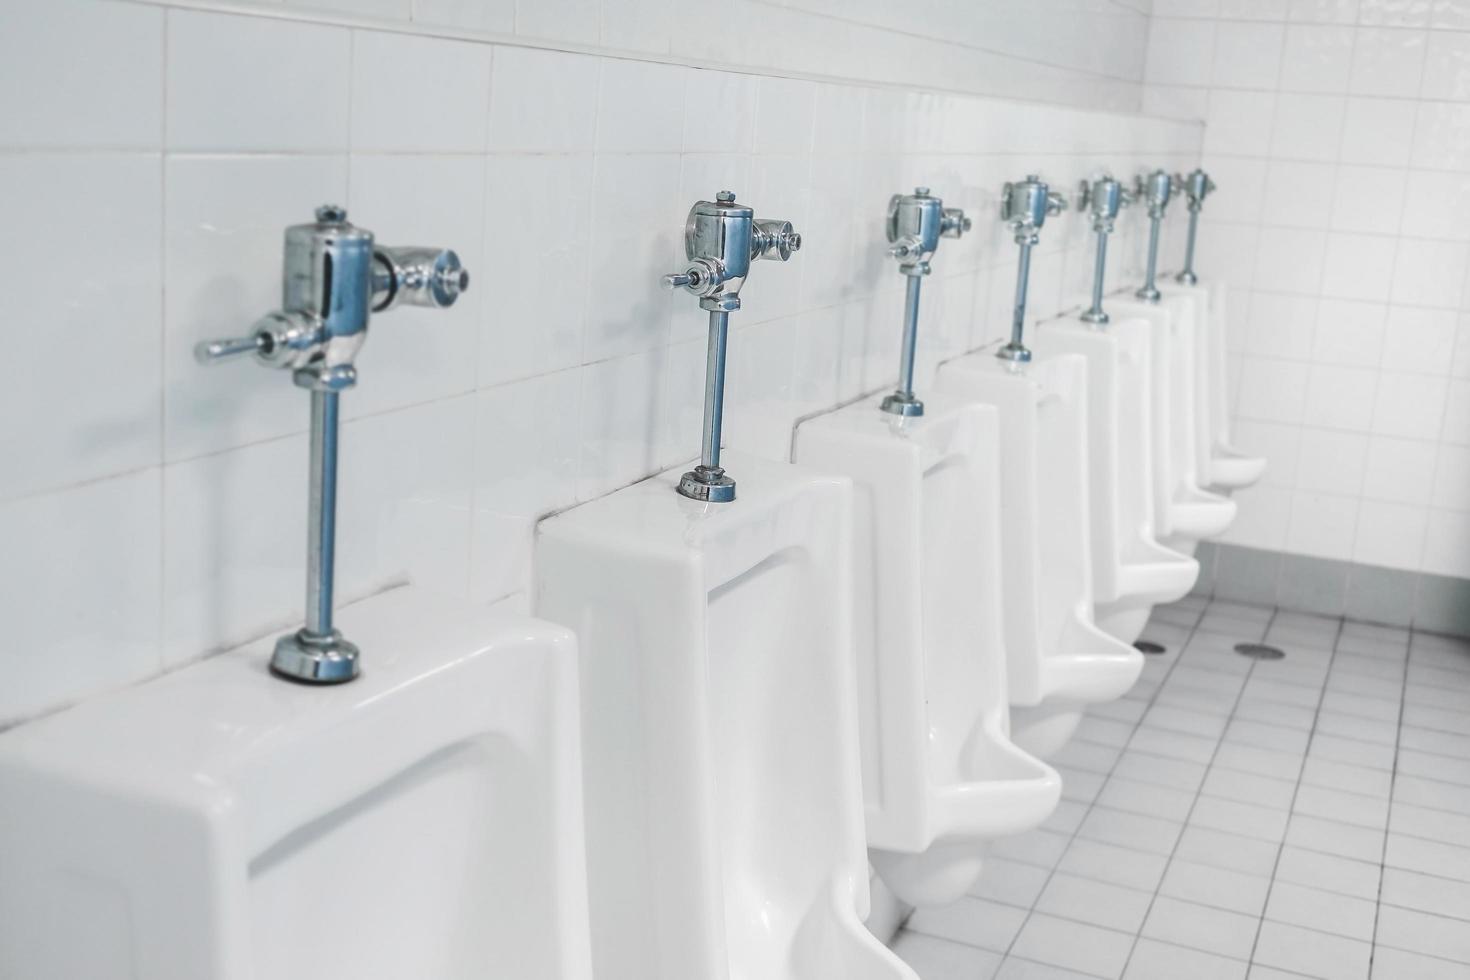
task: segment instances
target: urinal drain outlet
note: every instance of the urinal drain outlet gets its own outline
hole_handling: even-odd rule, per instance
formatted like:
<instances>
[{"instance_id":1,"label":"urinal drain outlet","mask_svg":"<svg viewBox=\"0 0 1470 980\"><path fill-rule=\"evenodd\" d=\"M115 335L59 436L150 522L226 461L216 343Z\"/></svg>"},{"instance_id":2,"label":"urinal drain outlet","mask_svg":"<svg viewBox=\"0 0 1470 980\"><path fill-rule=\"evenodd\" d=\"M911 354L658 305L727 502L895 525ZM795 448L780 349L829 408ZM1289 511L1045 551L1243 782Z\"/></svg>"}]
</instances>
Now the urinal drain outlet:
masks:
<instances>
[{"instance_id":1,"label":"urinal drain outlet","mask_svg":"<svg viewBox=\"0 0 1470 980\"><path fill-rule=\"evenodd\" d=\"M1138 640L1133 645L1135 649L1144 654L1151 655L1159 655L1166 652L1166 647L1156 642L1147 640Z\"/></svg>"},{"instance_id":2,"label":"urinal drain outlet","mask_svg":"<svg viewBox=\"0 0 1470 980\"><path fill-rule=\"evenodd\" d=\"M1260 660L1278 660L1285 658L1285 652L1277 647L1259 643L1239 643L1234 646L1235 652L1250 658Z\"/></svg>"}]
</instances>

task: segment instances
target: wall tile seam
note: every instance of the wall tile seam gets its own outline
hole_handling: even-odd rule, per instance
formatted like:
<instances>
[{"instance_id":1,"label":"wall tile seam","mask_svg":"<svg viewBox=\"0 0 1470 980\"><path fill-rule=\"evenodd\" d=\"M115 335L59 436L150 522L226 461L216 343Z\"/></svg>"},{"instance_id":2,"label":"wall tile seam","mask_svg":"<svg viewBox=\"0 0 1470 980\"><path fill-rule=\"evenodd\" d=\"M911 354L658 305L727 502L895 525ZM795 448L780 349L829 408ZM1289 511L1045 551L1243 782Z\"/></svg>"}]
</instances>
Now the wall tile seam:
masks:
<instances>
[{"instance_id":1,"label":"wall tile seam","mask_svg":"<svg viewBox=\"0 0 1470 980\"><path fill-rule=\"evenodd\" d=\"M1155 21L1170 21L1207 22L1219 24L1248 24L1261 26L1310 27L1366 28L1375 30L1415 32L1426 31L1440 33L1470 33L1470 28L1451 25L1437 25L1431 22L1423 25L1407 25L1391 24L1363 20L1360 15L1352 20L1319 20L1292 18L1234 17L1211 14L1171 13L1165 14L1154 13L1150 18Z\"/></svg>"},{"instance_id":2,"label":"wall tile seam","mask_svg":"<svg viewBox=\"0 0 1470 980\"><path fill-rule=\"evenodd\" d=\"M633 50L552 39L458 28L415 21L384 21L337 11L319 11L290 7L267 7L229 0L109 0L132 5L311 24L353 31L366 31L566 53L705 70L824 83L995 99L1047 107L1109 112L1128 117L1163 118L1141 111L1143 78L1131 79L1069 70L1068 74L1085 75L1091 80L1113 82L1138 88L1137 98L1132 100L1140 108L1120 109L1062 100L1012 98L977 89L962 89L794 70L778 65L753 65L658 52ZM1003 54L994 56L1022 63L1061 70L1056 66Z\"/></svg>"},{"instance_id":3,"label":"wall tile seam","mask_svg":"<svg viewBox=\"0 0 1470 980\"><path fill-rule=\"evenodd\" d=\"M1051 68L1063 69L1069 73L1133 84L1144 84L1142 72L1136 77L1122 76L1076 68L1060 62L1052 62L978 45L955 41L936 35L930 35L879 24L855 20L837 15L791 7L768 0L751 0L758 4L788 11L795 10L805 16L902 36L970 51L974 51L1009 60ZM1146 56L1146 41L1143 49Z\"/></svg>"}]
</instances>

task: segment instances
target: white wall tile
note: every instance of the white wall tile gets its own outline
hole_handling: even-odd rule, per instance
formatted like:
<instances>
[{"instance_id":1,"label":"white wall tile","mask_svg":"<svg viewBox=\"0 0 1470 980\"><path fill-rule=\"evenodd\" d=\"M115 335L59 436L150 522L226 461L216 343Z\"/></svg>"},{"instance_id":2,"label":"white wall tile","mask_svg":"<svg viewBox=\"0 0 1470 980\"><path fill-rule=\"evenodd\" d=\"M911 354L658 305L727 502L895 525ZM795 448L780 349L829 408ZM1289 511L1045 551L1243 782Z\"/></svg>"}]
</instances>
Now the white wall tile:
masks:
<instances>
[{"instance_id":1,"label":"white wall tile","mask_svg":"<svg viewBox=\"0 0 1470 980\"><path fill-rule=\"evenodd\" d=\"M412 18L416 23L457 27L467 29L506 33L513 33L515 28L515 0L413 0Z\"/></svg>"},{"instance_id":2,"label":"white wall tile","mask_svg":"<svg viewBox=\"0 0 1470 980\"><path fill-rule=\"evenodd\" d=\"M1396 249L1391 297L1394 302L1453 309L1460 305L1461 291L1466 272L1467 259L1470 255L1470 244L1401 238Z\"/></svg>"},{"instance_id":3,"label":"white wall tile","mask_svg":"<svg viewBox=\"0 0 1470 980\"><path fill-rule=\"evenodd\" d=\"M1389 313L1385 332L1391 341L1385 344L1381 364L1385 370L1417 372L1438 375L1447 375L1450 370L1456 334L1456 313L1448 310L1401 306L1394 306Z\"/></svg>"},{"instance_id":4,"label":"white wall tile","mask_svg":"<svg viewBox=\"0 0 1470 980\"><path fill-rule=\"evenodd\" d=\"M1411 164L1416 167L1463 172L1470 166L1470 104L1439 102L1420 102L1418 106L1414 127L1414 135L1410 157Z\"/></svg>"},{"instance_id":5,"label":"white wall tile","mask_svg":"<svg viewBox=\"0 0 1470 980\"><path fill-rule=\"evenodd\" d=\"M586 316L593 162L591 154L497 155L489 156L485 178L486 188L484 268L472 281L490 299L481 302L478 384L484 387L580 365ZM556 188L555 194L540 193L545 188Z\"/></svg>"},{"instance_id":6,"label":"white wall tile","mask_svg":"<svg viewBox=\"0 0 1470 980\"><path fill-rule=\"evenodd\" d=\"M1425 572L1462 578L1470 577L1470 514L1465 511L1433 510L1428 511L1424 553L1421 568Z\"/></svg>"},{"instance_id":7,"label":"white wall tile","mask_svg":"<svg viewBox=\"0 0 1470 980\"><path fill-rule=\"evenodd\" d=\"M1352 24L1357 21L1359 0L1289 0L1289 20L1296 22Z\"/></svg>"},{"instance_id":8,"label":"white wall tile","mask_svg":"<svg viewBox=\"0 0 1470 980\"><path fill-rule=\"evenodd\" d=\"M515 26L517 33L528 37L591 44L599 41L600 31L599 5L596 0L516 0Z\"/></svg>"},{"instance_id":9,"label":"white wall tile","mask_svg":"<svg viewBox=\"0 0 1470 980\"><path fill-rule=\"evenodd\" d=\"M469 153L485 151L489 119L492 48L488 45L370 31L352 32L352 98L351 141L354 151L433 153Z\"/></svg>"},{"instance_id":10,"label":"white wall tile","mask_svg":"<svg viewBox=\"0 0 1470 980\"><path fill-rule=\"evenodd\" d=\"M1182 85L1205 85L1210 81L1215 45L1215 23L1207 20L1179 19L1155 15L1151 23L1145 77L1151 83Z\"/></svg>"},{"instance_id":11,"label":"white wall tile","mask_svg":"<svg viewBox=\"0 0 1470 980\"><path fill-rule=\"evenodd\" d=\"M1215 29L1215 47L1211 80L1212 85L1239 88L1275 90L1281 69L1285 27L1281 24L1250 22L1230 23L1221 21Z\"/></svg>"},{"instance_id":12,"label":"white wall tile","mask_svg":"<svg viewBox=\"0 0 1470 980\"><path fill-rule=\"evenodd\" d=\"M595 57L529 48L499 47L494 54L492 71L489 149L498 152L556 152L591 151L596 133L600 60Z\"/></svg>"},{"instance_id":13,"label":"white wall tile","mask_svg":"<svg viewBox=\"0 0 1470 980\"><path fill-rule=\"evenodd\" d=\"M161 231L162 211L161 162L157 153L37 154L0 155L0 210L8 227L26 231L0 237L0 323L6 324L7 352L0 367L0 452L13 463L0 469L0 500L157 464L161 459ZM47 285L37 280L50 278L55 263L64 264L66 281Z\"/></svg>"},{"instance_id":14,"label":"white wall tile","mask_svg":"<svg viewBox=\"0 0 1470 980\"><path fill-rule=\"evenodd\" d=\"M1442 453L1450 448L1445 446L1438 453L1434 441L1373 436L1369 444L1363 487L1363 497L1372 500L1415 505L1421 507L1431 502L1431 490L1435 486L1436 458L1440 454L1439 468L1444 468Z\"/></svg>"},{"instance_id":15,"label":"white wall tile","mask_svg":"<svg viewBox=\"0 0 1470 980\"><path fill-rule=\"evenodd\" d=\"M1373 430L1376 434L1421 439L1433 438L1443 419L1448 391L1446 380L1418 374L1386 372L1379 377L1373 413Z\"/></svg>"},{"instance_id":16,"label":"white wall tile","mask_svg":"<svg viewBox=\"0 0 1470 980\"><path fill-rule=\"evenodd\" d=\"M1214 89L1210 95L1204 142L1206 154L1266 155L1271 143L1272 123L1276 99L1271 93Z\"/></svg>"},{"instance_id":17,"label":"white wall tile","mask_svg":"<svg viewBox=\"0 0 1470 980\"><path fill-rule=\"evenodd\" d=\"M1302 431L1296 482L1296 489L1354 495L1358 495L1362 487L1369 446L1368 434L1308 428Z\"/></svg>"},{"instance_id":18,"label":"white wall tile","mask_svg":"<svg viewBox=\"0 0 1470 980\"><path fill-rule=\"evenodd\" d=\"M173 150L307 152L338 151L347 149L350 118L351 34L347 29L306 23L185 10L168 11L167 144Z\"/></svg>"},{"instance_id":19,"label":"white wall tile","mask_svg":"<svg viewBox=\"0 0 1470 980\"><path fill-rule=\"evenodd\" d=\"M1312 359L1324 364L1341 364L1346 367L1374 367L1382 361L1383 337L1388 309L1387 304L1350 300L1333 300L1327 297L1317 311L1317 330L1313 335Z\"/></svg>"},{"instance_id":20,"label":"white wall tile","mask_svg":"<svg viewBox=\"0 0 1470 980\"><path fill-rule=\"evenodd\" d=\"M55 0L42 4L11 2L0 6L0 90L13 95L0 102L0 147L76 147L157 148L162 142L164 14L159 8L94 0Z\"/></svg>"},{"instance_id":21,"label":"white wall tile","mask_svg":"<svg viewBox=\"0 0 1470 980\"><path fill-rule=\"evenodd\" d=\"M600 43L607 47L660 54L669 52L672 32L671 26L677 16L673 0L602 0L600 10L601 20Z\"/></svg>"},{"instance_id":22,"label":"white wall tile","mask_svg":"<svg viewBox=\"0 0 1470 980\"><path fill-rule=\"evenodd\" d=\"M0 504L0 587L6 597L8 641L0 649L0 724L7 724L159 671L160 545L160 478L156 468L59 492Z\"/></svg>"},{"instance_id":23,"label":"white wall tile","mask_svg":"<svg viewBox=\"0 0 1470 980\"><path fill-rule=\"evenodd\" d=\"M1414 130L1415 115L1402 100L1360 97L1348 98L1341 144L1342 162L1386 166L1406 166L1409 162Z\"/></svg>"},{"instance_id":24,"label":"white wall tile","mask_svg":"<svg viewBox=\"0 0 1470 980\"><path fill-rule=\"evenodd\" d=\"M677 154L599 156L596 160L592 199L591 240L597 244L590 250L584 359L585 363L652 349L668 342L672 295L661 286L662 277L676 270L673 262L682 254L682 230L689 203L677 199L681 161ZM650 219L660 215L658 226Z\"/></svg>"},{"instance_id":25,"label":"white wall tile","mask_svg":"<svg viewBox=\"0 0 1470 980\"><path fill-rule=\"evenodd\" d=\"M1309 367L1302 419L1306 424L1351 431L1366 431L1373 427L1375 416L1373 394L1378 388L1378 372L1372 369L1317 365ZM1398 404L1391 399L1385 399L1386 412L1392 415ZM1374 430L1384 434L1399 434L1391 429Z\"/></svg>"},{"instance_id":26,"label":"white wall tile","mask_svg":"<svg viewBox=\"0 0 1470 980\"><path fill-rule=\"evenodd\" d=\"M1470 99L1470 34L1435 31L1429 37L1420 94L1421 98L1459 101Z\"/></svg>"},{"instance_id":27,"label":"white wall tile","mask_svg":"<svg viewBox=\"0 0 1470 980\"><path fill-rule=\"evenodd\" d=\"M1376 167L1341 164L1336 167L1336 183L1331 211L1331 226L1334 230L1387 235L1395 234L1406 217L1404 209L1408 174L1400 168Z\"/></svg>"},{"instance_id":28,"label":"white wall tile","mask_svg":"<svg viewBox=\"0 0 1470 980\"><path fill-rule=\"evenodd\" d=\"M685 85L690 70L676 66L628 60L608 59L603 63L598 111L597 148L599 152L614 153L638 152L647 153L679 152L682 148L684 123Z\"/></svg>"},{"instance_id":29,"label":"white wall tile","mask_svg":"<svg viewBox=\"0 0 1470 980\"><path fill-rule=\"evenodd\" d=\"M1298 492L1293 495L1291 515L1286 544L1287 549L1295 553L1309 556L1347 560L1351 559L1360 501L1355 497L1341 494Z\"/></svg>"},{"instance_id":30,"label":"white wall tile","mask_svg":"<svg viewBox=\"0 0 1470 980\"><path fill-rule=\"evenodd\" d=\"M1399 242L1392 237L1341 233L1334 232L1327 236L1321 290L1324 295L1336 298L1372 301L1385 301L1391 296L1394 280L1394 260Z\"/></svg>"},{"instance_id":31,"label":"white wall tile","mask_svg":"<svg viewBox=\"0 0 1470 980\"><path fill-rule=\"evenodd\" d=\"M1352 558L1358 563L1414 571L1418 570L1423 552L1428 513L1422 506L1364 500L1359 509L1359 523L1354 543Z\"/></svg>"},{"instance_id":32,"label":"white wall tile","mask_svg":"<svg viewBox=\"0 0 1470 980\"><path fill-rule=\"evenodd\" d=\"M1331 161L1337 158L1344 125L1346 101L1343 97L1332 95L1283 93L1277 97L1270 146L1271 155L1286 159Z\"/></svg>"},{"instance_id":33,"label":"white wall tile","mask_svg":"<svg viewBox=\"0 0 1470 980\"><path fill-rule=\"evenodd\" d=\"M1280 90L1291 92L1341 93L1347 89L1351 71L1355 29L1345 25L1315 24L1293 24L1286 28L1281 67Z\"/></svg>"},{"instance_id":34,"label":"white wall tile","mask_svg":"<svg viewBox=\"0 0 1470 980\"><path fill-rule=\"evenodd\" d=\"M666 348L592 364L581 369L582 378L580 452L576 478L578 501L599 496L654 472L660 465L659 443L665 412L697 412L697 405L673 406L662 403L662 367L668 355ZM698 455L696 446L691 448L691 455Z\"/></svg>"},{"instance_id":35,"label":"white wall tile","mask_svg":"<svg viewBox=\"0 0 1470 980\"><path fill-rule=\"evenodd\" d=\"M1440 445L1438 449L1433 471L1432 493L1427 494L1430 503L1439 508L1464 511L1470 509L1470 495L1466 494L1465 487L1470 486L1470 448L1453 445ZM1430 444L1431 453L1435 448Z\"/></svg>"},{"instance_id":36,"label":"white wall tile","mask_svg":"<svg viewBox=\"0 0 1470 980\"><path fill-rule=\"evenodd\" d=\"M1429 24L1430 18L1431 0L1360 0L1359 20L1361 24L1404 27L1423 27Z\"/></svg>"},{"instance_id":37,"label":"white wall tile","mask_svg":"<svg viewBox=\"0 0 1470 980\"><path fill-rule=\"evenodd\" d=\"M1418 95L1428 38L1427 31L1390 28L1358 29L1354 51L1349 90L1353 95L1412 97Z\"/></svg>"}]
</instances>

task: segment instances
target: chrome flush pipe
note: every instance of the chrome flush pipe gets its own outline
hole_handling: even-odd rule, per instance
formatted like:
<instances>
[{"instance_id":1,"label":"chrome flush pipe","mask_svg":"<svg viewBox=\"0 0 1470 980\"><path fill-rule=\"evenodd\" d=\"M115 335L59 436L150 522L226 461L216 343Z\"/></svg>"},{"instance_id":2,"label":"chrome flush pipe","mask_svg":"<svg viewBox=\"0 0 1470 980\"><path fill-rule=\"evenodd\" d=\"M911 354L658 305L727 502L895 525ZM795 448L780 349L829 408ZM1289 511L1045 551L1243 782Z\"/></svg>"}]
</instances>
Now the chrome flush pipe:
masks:
<instances>
[{"instance_id":1,"label":"chrome flush pipe","mask_svg":"<svg viewBox=\"0 0 1470 980\"><path fill-rule=\"evenodd\" d=\"M1156 286L1157 260L1161 225L1172 191L1172 178L1164 170L1157 170L1145 177L1140 176L1135 187L1135 197L1147 203L1150 228L1145 282L1135 293L1135 297L1154 304L1160 300L1161 294Z\"/></svg>"},{"instance_id":2,"label":"chrome flush pipe","mask_svg":"<svg viewBox=\"0 0 1470 980\"><path fill-rule=\"evenodd\" d=\"M1023 181L1004 184L999 217L1013 230L1015 243L1020 247L1015 298L1013 309L1010 341L996 352L997 357L1017 365L1030 362L1032 354L1023 344L1031 250L1039 241L1039 231L1048 216L1055 215L1067 207L1066 201L1061 195L1051 192L1048 185L1035 175L1028 175Z\"/></svg>"},{"instance_id":3,"label":"chrome flush pipe","mask_svg":"<svg viewBox=\"0 0 1470 980\"><path fill-rule=\"evenodd\" d=\"M972 227L972 221L958 208L945 209L942 200L931 195L928 187L918 187L911 195L892 195L889 204L887 222L888 254L899 261L899 271L907 277L899 384L895 392L885 397L880 406L883 411L900 416L914 417L923 415L923 403L915 396L913 382L921 285L922 279L931 273L930 260L937 249L941 237L958 238Z\"/></svg>"},{"instance_id":4,"label":"chrome flush pipe","mask_svg":"<svg viewBox=\"0 0 1470 980\"><path fill-rule=\"evenodd\" d=\"M1205 198L1216 189L1216 185L1206 172L1197 168L1186 176L1176 178L1186 195L1189 217L1184 267L1175 277L1177 282L1187 285L1197 285L1198 278L1194 271L1195 246L1199 215Z\"/></svg>"},{"instance_id":5,"label":"chrome flush pipe","mask_svg":"<svg viewBox=\"0 0 1470 980\"><path fill-rule=\"evenodd\" d=\"M258 320L247 337L198 343L194 355L204 364L253 353L263 365L291 370L294 384L311 392L311 408L306 603L304 627L276 641L270 667L278 676L307 683L330 684L353 680L360 671L360 650L335 628L333 618L340 394L356 384L355 356L365 341L370 314L403 305L447 307L468 287L468 276L454 252L441 249L377 247L372 232L349 224L345 209L329 205L316 209L316 222L287 228L285 235L282 308Z\"/></svg>"},{"instance_id":6,"label":"chrome flush pipe","mask_svg":"<svg viewBox=\"0 0 1470 980\"><path fill-rule=\"evenodd\" d=\"M693 499L710 502L734 501L736 484L720 465L721 441L729 314L741 308L739 293L755 259L785 261L801 247L801 237L787 220L757 220L751 207L737 204L734 192L720 191L714 201L698 201L691 209L685 227L686 255L690 262L684 272L665 276L662 282L667 289L682 288L700 298L699 306L709 312L709 327L704 414L700 463L681 477L677 492Z\"/></svg>"},{"instance_id":7,"label":"chrome flush pipe","mask_svg":"<svg viewBox=\"0 0 1470 980\"><path fill-rule=\"evenodd\" d=\"M1115 220L1121 207L1128 205L1132 199L1118 181L1107 175L1103 175L1089 182L1085 180L1080 185L1078 197L1078 210L1089 213L1096 238L1096 253L1091 306L1079 315L1081 320L1099 326L1107 325L1109 318L1103 307L1107 247L1109 236L1114 232Z\"/></svg>"}]
</instances>

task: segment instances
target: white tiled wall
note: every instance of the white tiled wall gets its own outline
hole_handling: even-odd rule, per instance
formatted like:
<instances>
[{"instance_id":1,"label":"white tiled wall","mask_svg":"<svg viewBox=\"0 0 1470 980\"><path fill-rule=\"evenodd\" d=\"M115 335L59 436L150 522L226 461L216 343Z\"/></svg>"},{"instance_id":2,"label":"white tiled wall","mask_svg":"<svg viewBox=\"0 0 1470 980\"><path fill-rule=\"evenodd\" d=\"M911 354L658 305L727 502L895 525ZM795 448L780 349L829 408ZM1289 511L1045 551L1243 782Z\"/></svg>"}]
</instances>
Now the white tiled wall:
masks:
<instances>
[{"instance_id":1,"label":"white tiled wall","mask_svg":"<svg viewBox=\"0 0 1470 980\"><path fill-rule=\"evenodd\" d=\"M1151 0L904 0L724 0L692 3L685 0L240 0L229 5L316 16L332 13L404 25L431 32L471 32L538 43L612 50L654 58L690 59L730 68L761 69L1114 109L1137 110L1140 97ZM222 0L161 0L173 6L222 7Z\"/></svg>"},{"instance_id":2,"label":"white tiled wall","mask_svg":"<svg viewBox=\"0 0 1470 980\"><path fill-rule=\"evenodd\" d=\"M487 600L523 589L535 517L609 491L697 454L706 324L693 299L658 288L682 256L681 227L690 202L730 186L764 215L795 220L807 244L790 264L760 263L733 323L726 442L784 460L795 418L893 383L903 281L883 251L886 198L921 181L975 216L976 232L944 247L925 291L920 383L939 359L977 346L1007 329L1016 251L996 218L1000 183L1036 169L1067 186L1096 167L1191 166L1199 153L1199 125L1095 111L710 70L318 23L103 0L0 2L0 90L26 96L0 100L0 327L10 343L0 366L0 579L9 641L0 646L0 724L293 624L303 603L307 400L285 374L243 362L201 368L190 355L197 339L238 334L279 300L282 228L337 200L385 243L451 245L473 271L472 289L452 311L399 311L377 318L359 362L361 385L345 396L340 527L340 595L345 601L406 578ZM1092 244L1080 221L1049 222L1032 274L1032 311L1051 315L1088 285ZM1137 276L1143 223L1132 218L1112 254L1115 279Z\"/></svg>"},{"instance_id":3,"label":"white tiled wall","mask_svg":"<svg viewBox=\"0 0 1470 980\"><path fill-rule=\"evenodd\" d=\"M1254 547L1465 578L1470 576L1470 111L1470 1L1454 0L1156 0L1147 61L1145 108L1207 119L1204 160L1222 189L1208 203L1200 241L1201 270L1231 282L1237 441L1272 460L1262 485L1241 494L1241 517L1224 540Z\"/></svg>"}]
</instances>

